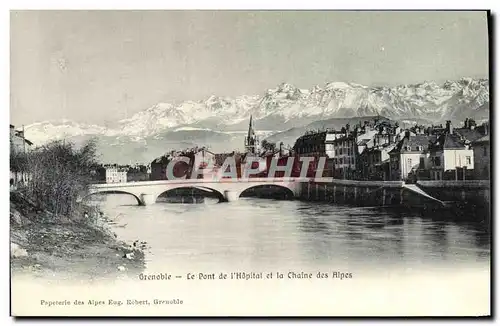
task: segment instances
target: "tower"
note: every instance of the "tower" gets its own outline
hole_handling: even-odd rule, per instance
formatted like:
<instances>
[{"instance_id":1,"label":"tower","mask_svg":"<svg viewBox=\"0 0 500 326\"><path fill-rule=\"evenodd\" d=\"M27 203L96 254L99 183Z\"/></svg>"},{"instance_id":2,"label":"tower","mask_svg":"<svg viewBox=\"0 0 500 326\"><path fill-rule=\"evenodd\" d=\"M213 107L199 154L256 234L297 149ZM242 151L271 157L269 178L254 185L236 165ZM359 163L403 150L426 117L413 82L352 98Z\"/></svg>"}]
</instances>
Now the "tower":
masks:
<instances>
[{"instance_id":1,"label":"tower","mask_svg":"<svg viewBox=\"0 0 500 326\"><path fill-rule=\"evenodd\" d=\"M249 125L247 137L246 135L245 140L245 150L247 153L258 154L260 145L259 147L258 139L253 128L252 120L252 116L251 115Z\"/></svg>"}]
</instances>

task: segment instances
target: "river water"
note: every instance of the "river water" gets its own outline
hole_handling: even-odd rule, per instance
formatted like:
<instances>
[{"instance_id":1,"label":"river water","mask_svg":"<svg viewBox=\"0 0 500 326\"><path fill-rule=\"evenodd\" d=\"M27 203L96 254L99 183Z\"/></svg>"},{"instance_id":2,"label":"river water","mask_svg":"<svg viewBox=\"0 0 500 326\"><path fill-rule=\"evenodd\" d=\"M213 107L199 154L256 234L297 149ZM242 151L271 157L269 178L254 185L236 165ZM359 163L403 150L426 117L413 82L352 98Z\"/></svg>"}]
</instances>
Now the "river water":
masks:
<instances>
[{"instance_id":1,"label":"river water","mask_svg":"<svg viewBox=\"0 0 500 326\"><path fill-rule=\"evenodd\" d=\"M472 221L478 216L458 220L445 213L423 215L413 212L390 209L353 207L296 201L245 198L229 203L218 203L208 200L201 204L163 203L140 207L134 197L125 195L106 195L99 203L106 215L115 221L110 225L119 238L130 243L137 240L146 242L146 270L138 275L124 273L90 283L76 278L62 279L57 275L42 281L29 277L12 280L13 315L112 316L477 316L491 314L490 241L488 227ZM47 307L42 300L75 302L76 299L91 303ZM118 263L126 269L128 260L123 258ZM111 300L124 304L107 304ZM72 264L68 267L78 270L78 266Z\"/></svg>"},{"instance_id":2,"label":"river water","mask_svg":"<svg viewBox=\"0 0 500 326\"><path fill-rule=\"evenodd\" d=\"M443 213L426 215L392 209L351 207L308 202L245 198L229 203L216 203L208 200L202 204L186 204L158 203L148 206L138 206L135 198L124 195L107 195L101 203L102 211L114 220L113 229L119 238L126 241L147 241L146 259L148 272L164 272L166 267L172 270L233 270L256 271L291 268L313 271L325 268L360 271L394 270L405 271L427 271L448 269L452 270L478 268L484 271L489 269L490 255L490 232L488 228L474 221L477 217L457 221Z\"/></svg>"}]
</instances>

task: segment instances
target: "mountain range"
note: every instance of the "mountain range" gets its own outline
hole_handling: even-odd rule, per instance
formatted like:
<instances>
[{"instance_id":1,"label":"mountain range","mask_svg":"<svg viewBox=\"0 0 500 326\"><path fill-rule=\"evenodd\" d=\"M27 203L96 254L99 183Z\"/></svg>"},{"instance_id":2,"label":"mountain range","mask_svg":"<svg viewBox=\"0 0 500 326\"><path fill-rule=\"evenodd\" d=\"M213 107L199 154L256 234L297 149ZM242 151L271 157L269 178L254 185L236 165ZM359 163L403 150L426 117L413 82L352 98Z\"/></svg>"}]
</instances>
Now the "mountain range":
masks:
<instances>
[{"instance_id":1,"label":"mountain range","mask_svg":"<svg viewBox=\"0 0 500 326\"><path fill-rule=\"evenodd\" d=\"M440 123L450 120L455 124L460 124L468 117L481 121L489 119L489 79L471 78L462 78L458 80L449 80L441 84L430 82L390 87L369 87L353 83L333 82L303 90L285 82L259 95L244 95L236 97L223 97L213 96L201 101L186 101L177 104L159 103L124 120L118 121L115 127L86 124L68 120L40 122L25 126L26 137L38 145L57 139L66 139L78 143L91 137L97 139L102 161L123 163L136 162L148 162L167 151L194 146L207 146L215 152L242 150L244 137L250 117L253 116L254 125L260 138L292 145L295 139L308 129L319 127L339 127L347 121L359 120L358 117L381 116L407 124L421 123L425 124Z\"/></svg>"}]
</instances>

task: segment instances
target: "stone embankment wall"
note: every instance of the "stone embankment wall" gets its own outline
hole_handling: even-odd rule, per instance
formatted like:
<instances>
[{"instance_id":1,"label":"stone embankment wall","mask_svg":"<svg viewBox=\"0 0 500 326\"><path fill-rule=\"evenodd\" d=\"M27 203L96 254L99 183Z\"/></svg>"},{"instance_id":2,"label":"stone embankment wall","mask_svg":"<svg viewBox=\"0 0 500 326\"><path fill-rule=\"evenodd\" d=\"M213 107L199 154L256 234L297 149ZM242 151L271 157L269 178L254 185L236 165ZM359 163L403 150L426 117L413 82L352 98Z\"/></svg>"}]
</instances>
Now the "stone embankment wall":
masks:
<instances>
[{"instance_id":1,"label":"stone embankment wall","mask_svg":"<svg viewBox=\"0 0 500 326\"><path fill-rule=\"evenodd\" d=\"M488 180L450 181L420 181L415 185L437 201L428 197L420 195L404 187L404 182L396 181L366 181L344 180L335 180L332 182L302 182L298 196L299 200L329 202L337 204L350 204L358 206L404 206L408 207L433 206L440 206L440 201L444 203L456 203L461 206L468 205L482 206L480 207L490 207L490 183Z\"/></svg>"},{"instance_id":2,"label":"stone embankment wall","mask_svg":"<svg viewBox=\"0 0 500 326\"><path fill-rule=\"evenodd\" d=\"M383 182L367 182L343 180L335 180L332 182L324 183L306 182L302 183L298 198L307 201L316 201L329 202L337 204L352 204L360 206L377 206L400 205L402 196L402 182L392 182L384 184Z\"/></svg>"}]
</instances>

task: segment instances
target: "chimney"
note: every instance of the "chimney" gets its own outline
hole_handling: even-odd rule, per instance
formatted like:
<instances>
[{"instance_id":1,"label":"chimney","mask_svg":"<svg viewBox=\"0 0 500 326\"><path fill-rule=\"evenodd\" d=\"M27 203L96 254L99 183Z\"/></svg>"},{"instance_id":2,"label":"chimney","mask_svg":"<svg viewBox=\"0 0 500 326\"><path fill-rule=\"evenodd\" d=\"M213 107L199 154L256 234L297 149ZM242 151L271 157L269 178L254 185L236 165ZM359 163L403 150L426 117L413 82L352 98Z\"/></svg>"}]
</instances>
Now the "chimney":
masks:
<instances>
[{"instance_id":1,"label":"chimney","mask_svg":"<svg viewBox=\"0 0 500 326\"><path fill-rule=\"evenodd\" d=\"M466 118L464 124L464 128L466 128L466 129L470 128L469 119L470 118Z\"/></svg>"},{"instance_id":2,"label":"chimney","mask_svg":"<svg viewBox=\"0 0 500 326\"><path fill-rule=\"evenodd\" d=\"M446 132L450 134L453 134L453 128L452 124L450 120L447 120L446 123Z\"/></svg>"}]
</instances>

